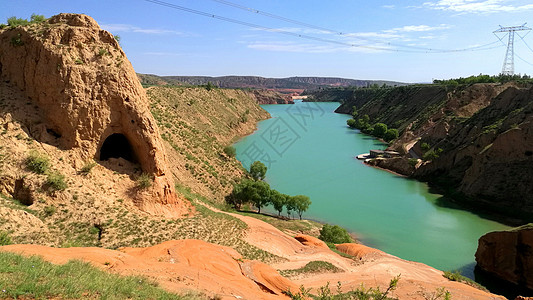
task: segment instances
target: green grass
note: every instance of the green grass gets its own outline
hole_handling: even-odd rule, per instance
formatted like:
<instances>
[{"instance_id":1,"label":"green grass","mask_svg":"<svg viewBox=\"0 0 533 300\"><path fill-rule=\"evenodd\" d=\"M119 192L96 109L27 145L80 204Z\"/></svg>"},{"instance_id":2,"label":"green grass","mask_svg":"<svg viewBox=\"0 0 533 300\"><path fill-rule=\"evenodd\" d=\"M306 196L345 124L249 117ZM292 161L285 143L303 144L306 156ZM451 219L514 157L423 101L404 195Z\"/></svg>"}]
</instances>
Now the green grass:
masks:
<instances>
[{"instance_id":1,"label":"green grass","mask_svg":"<svg viewBox=\"0 0 533 300\"><path fill-rule=\"evenodd\" d=\"M34 150L31 150L26 160L26 165L28 169L38 174L43 174L49 170L50 166L50 159L45 155L38 152Z\"/></svg>"},{"instance_id":2,"label":"green grass","mask_svg":"<svg viewBox=\"0 0 533 300\"><path fill-rule=\"evenodd\" d=\"M456 270L454 271L444 271L443 277L444 277L452 281L455 281L464 283L478 289L489 292L488 291L484 286L483 286L469 278L462 275L460 271Z\"/></svg>"},{"instance_id":3,"label":"green grass","mask_svg":"<svg viewBox=\"0 0 533 300\"><path fill-rule=\"evenodd\" d=\"M255 218L270 224L282 231L286 233L303 232L309 234L313 232L318 232L319 229L322 228L322 224L314 221L306 220L291 220L283 219L273 216L263 214L259 214L252 212L234 211L234 213Z\"/></svg>"},{"instance_id":4,"label":"green grass","mask_svg":"<svg viewBox=\"0 0 533 300\"><path fill-rule=\"evenodd\" d=\"M144 189L149 188L152 184L152 176L146 173L142 173L137 179L137 185L140 189Z\"/></svg>"},{"instance_id":5,"label":"green grass","mask_svg":"<svg viewBox=\"0 0 533 300\"><path fill-rule=\"evenodd\" d=\"M332 264L328 262L322 261L311 261L301 268L292 270L281 270L280 273L283 276L293 276L301 274L305 274L326 273L335 273L343 271Z\"/></svg>"},{"instance_id":6,"label":"green grass","mask_svg":"<svg viewBox=\"0 0 533 300\"><path fill-rule=\"evenodd\" d=\"M49 190L54 191L61 191L66 190L68 186L66 182L65 181L65 176L57 172L54 172L47 175L46 184L49 188Z\"/></svg>"},{"instance_id":7,"label":"green grass","mask_svg":"<svg viewBox=\"0 0 533 300\"><path fill-rule=\"evenodd\" d=\"M156 283L146 278L137 276L121 276L105 272L94 267L87 263L73 260L63 265L55 265L45 261L38 257L28 257L6 252L0 252L0 278L1 298L45 299L49 298L70 299L189 299L191 298L170 293L158 287Z\"/></svg>"}]
</instances>

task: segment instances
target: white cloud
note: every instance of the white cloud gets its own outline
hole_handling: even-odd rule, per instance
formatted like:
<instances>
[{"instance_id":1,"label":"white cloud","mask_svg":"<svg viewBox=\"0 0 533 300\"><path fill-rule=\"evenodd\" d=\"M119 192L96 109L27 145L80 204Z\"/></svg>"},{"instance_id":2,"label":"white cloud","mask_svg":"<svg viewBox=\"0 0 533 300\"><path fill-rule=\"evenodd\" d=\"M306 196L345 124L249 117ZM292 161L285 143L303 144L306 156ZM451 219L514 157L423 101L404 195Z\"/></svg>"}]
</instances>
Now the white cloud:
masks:
<instances>
[{"instance_id":1,"label":"white cloud","mask_svg":"<svg viewBox=\"0 0 533 300\"><path fill-rule=\"evenodd\" d=\"M190 35L180 31L161 29L153 29L143 28L127 24L102 24L101 27L106 30L113 33L118 32L128 32L148 34L171 34L185 36Z\"/></svg>"},{"instance_id":2,"label":"white cloud","mask_svg":"<svg viewBox=\"0 0 533 300\"><path fill-rule=\"evenodd\" d=\"M394 5L383 5L382 8L389 9L394 9L397 7Z\"/></svg>"},{"instance_id":3,"label":"white cloud","mask_svg":"<svg viewBox=\"0 0 533 300\"><path fill-rule=\"evenodd\" d=\"M515 5L509 3L509 0L440 0L436 1L423 3L423 6L431 9L451 11L461 13L487 13L524 11L533 9L533 4Z\"/></svg>"},{"instance_id":4,"label":"white cloud","mask_svg":"<svg viewBox=\"0 0 533 300\"><path fill-rule=\"evenodd\" d=\"M438 30L442 30L452 28L448 25L444 24L440 24L439 26L418 25L407 25L402 27L390 29L391 30L385 30L383 31L389 33L404 32L425 32Z\"/></svg>"}]
</instances>

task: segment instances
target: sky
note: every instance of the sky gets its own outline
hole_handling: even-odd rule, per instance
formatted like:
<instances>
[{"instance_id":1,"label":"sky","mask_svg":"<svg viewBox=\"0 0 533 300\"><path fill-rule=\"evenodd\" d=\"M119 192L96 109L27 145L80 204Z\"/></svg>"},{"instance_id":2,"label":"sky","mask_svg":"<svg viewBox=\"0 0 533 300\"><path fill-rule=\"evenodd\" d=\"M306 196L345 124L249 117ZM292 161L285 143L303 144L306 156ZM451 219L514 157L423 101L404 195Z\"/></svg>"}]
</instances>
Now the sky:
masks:
<instances>
[{"instance_id":1,"label":"sky","mask_svg":"<svg viewBox=\"0 0 533 300\"><path fill-rule=\"evenodd\" d=\"M520 26L527 22L533 28L533 4L531 0L415 0L411 1L389 0L212 0L117 0L113 1L93 0L0 0L0 22L5 22L9 16L28 18L34 13L49 17L62 12L83 13L93 17L103 29L120 36L122 46L137 72L160 75L205 76L243 75L281 78L295 76L339 77L357 79L391 80L405 82L430 82L434 79L446 79L481 74L498 75L501 71L507 49L508 33L492 33L501 27ZM533 34L528 31L516 31L514 41L514 73L533 75Z\"/></svg>"}]
</instances>

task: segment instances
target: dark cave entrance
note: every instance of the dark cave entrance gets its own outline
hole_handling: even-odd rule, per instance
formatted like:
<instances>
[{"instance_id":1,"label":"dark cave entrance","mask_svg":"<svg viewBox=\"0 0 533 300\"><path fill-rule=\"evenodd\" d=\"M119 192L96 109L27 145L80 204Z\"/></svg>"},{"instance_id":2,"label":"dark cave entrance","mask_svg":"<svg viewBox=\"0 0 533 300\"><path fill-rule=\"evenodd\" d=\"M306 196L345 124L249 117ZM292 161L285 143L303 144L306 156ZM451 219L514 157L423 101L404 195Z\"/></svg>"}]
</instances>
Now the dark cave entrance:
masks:
<instances>
[{"instance_id":1,"label":"dark cave entrance","mask_svg":"<svg viewBox=\"0 0 533 300\"><path fill-rule=\"evenodd\" d=\"M137 160L135 154L131 145L127 138L122 134L116 133L107 137L101 147L100 152L100 161L108 160L110 158L122 158L131 162L137 163Z\"/></svg>"}]
</instances>

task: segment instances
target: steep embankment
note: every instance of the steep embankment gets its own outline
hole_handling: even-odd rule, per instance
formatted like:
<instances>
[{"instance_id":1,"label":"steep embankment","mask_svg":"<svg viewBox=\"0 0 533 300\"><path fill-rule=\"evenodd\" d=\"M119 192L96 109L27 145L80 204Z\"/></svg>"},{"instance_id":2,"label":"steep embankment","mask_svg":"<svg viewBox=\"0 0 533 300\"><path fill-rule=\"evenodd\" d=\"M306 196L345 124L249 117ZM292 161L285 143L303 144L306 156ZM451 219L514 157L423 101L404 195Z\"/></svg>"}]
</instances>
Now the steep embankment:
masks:
<instances>
[{"instance_id":1,"label":"steep embankment","mask_svg":"<svg viewBox=\"0 0 533 300\"><path fill-rule=\"evenodd\" d=\"M179 183L208 198L220 201L230 192L233 184L242 177L244 173L241 165L236 159L225 154L223 150L225 146L230 145L235 139L251 133L255 130L257 122L269 117L268 113L259 107L250 93L238 90L173 87L156 86L147 89L148 96L151 100L151 110L159 126L169 154L170 170Z\"/></svg>"},{"instance_id":2,"label":"steep embankment","mask_svg":"<svg viewBox=\"0 0 533 300\"><path fill-rule=\"evenodd\" d=\"M533 139L531 134L533 113L533 91L532 87L508 84L477 84L465 86L448 87L435 85L402 87L385 89L352 89L351 93L343 92L344 102L336 111L342 113L352 113L352 107L356 105L359 116L366 114L370 117L370 123L382 122L393 128L398 128L401 133L400 137L392 143L391 148L409 156L423 157L426 152L442 149L438 157L417 166L409 175L435 184L448 190L454 190L461 194L455 194L457 200L479 209L489 209L498 213L530 219L533 212L533 188L530 183L533 179ZM383 162L380 166L387 167L389 163ZM408 159L403 159L405 165Z\"/></svg>"}]
</instances>

